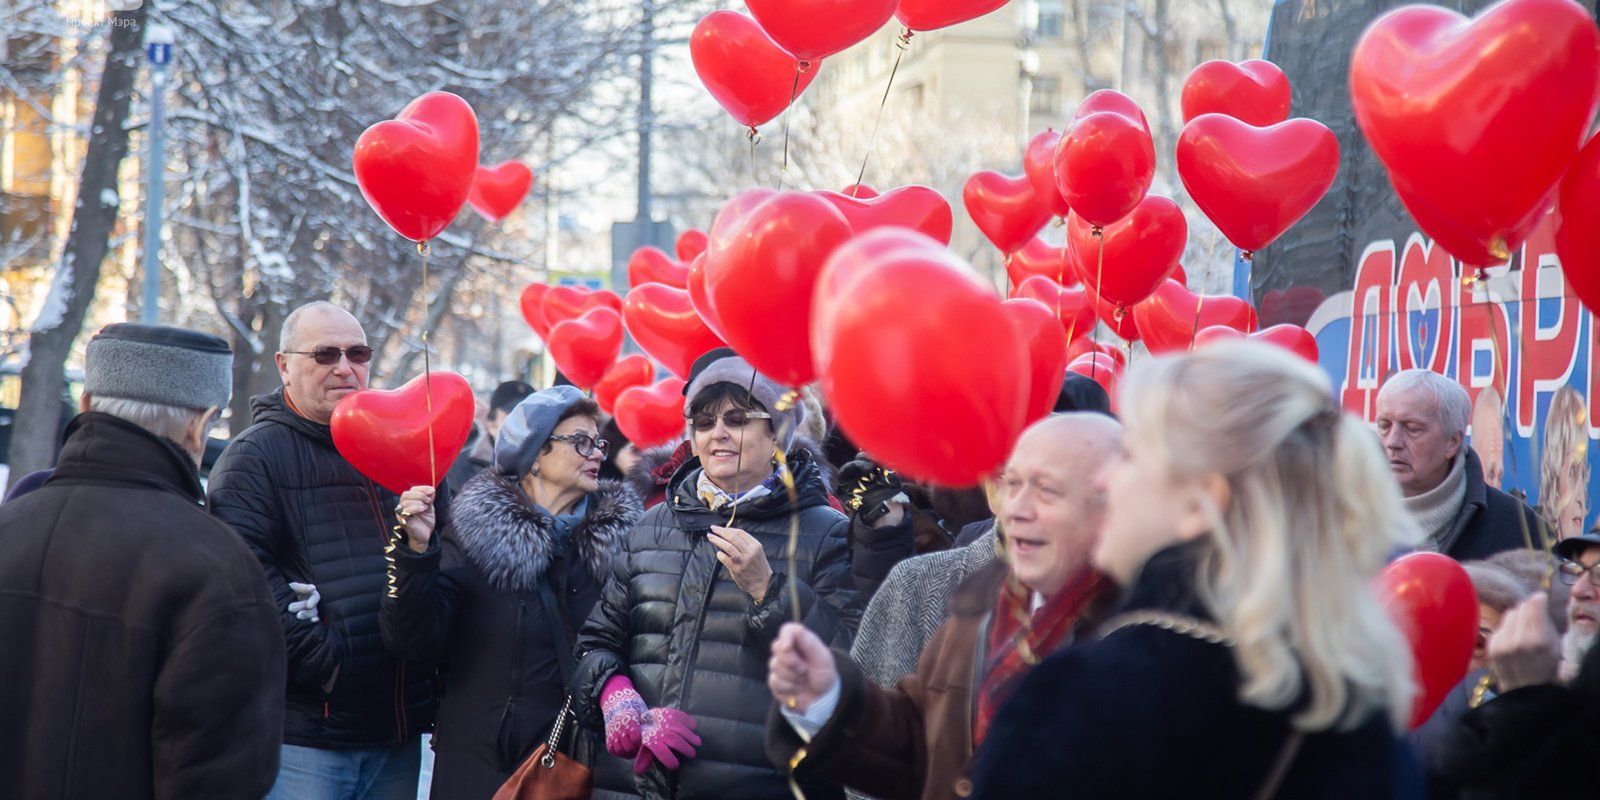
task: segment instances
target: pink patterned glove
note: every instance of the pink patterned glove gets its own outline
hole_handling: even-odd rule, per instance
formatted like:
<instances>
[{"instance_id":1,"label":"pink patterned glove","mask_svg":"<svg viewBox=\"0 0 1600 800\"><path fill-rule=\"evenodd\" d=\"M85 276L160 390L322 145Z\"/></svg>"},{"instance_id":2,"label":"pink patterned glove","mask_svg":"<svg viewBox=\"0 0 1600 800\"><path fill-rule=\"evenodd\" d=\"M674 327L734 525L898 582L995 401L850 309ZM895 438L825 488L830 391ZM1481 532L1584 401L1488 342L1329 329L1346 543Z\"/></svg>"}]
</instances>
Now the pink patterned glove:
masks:
<instances>
[{"instance_id":1,"label":"pink patterned glove","mask_svg":"<svg viewBox=\"0 0 1600 800\"><path fill-rule=\"evenodd\" d=\"M696 756L695 747L701 745L701 739L693 731L698 726L693 717L679 710L670 708L657 708L646 711L642 724L642 744L635 759L634 768L637 775L647 771L652 760L658 760L667 770L677 770L680 765L680 754L685 760Z\"/></svg>"},{"instance_id":2,"label":"pink patterned glove","mask_svg":"<svg viewBox=\"0 0 1600 800\"><path fill-rule=\"evenodd\" d=\"M648 708L627 677L618 674L607 680L602 689L600 703L605 725L607 751L620 758L633 758L640 752L642 741L642 723Z\"/></svg>"}]
</instances>

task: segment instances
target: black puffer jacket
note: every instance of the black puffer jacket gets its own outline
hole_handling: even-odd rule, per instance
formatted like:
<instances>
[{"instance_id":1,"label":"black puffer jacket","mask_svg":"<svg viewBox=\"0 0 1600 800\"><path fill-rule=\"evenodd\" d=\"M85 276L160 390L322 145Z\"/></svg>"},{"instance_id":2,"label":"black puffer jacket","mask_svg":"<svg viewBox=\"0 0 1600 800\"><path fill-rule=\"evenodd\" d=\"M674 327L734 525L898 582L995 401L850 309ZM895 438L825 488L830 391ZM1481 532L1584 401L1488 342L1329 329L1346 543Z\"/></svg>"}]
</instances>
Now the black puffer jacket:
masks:
<instances>
[{"instance_id":1,"label":"black puffer jacket","mask_svg":"<svg viewBox=\"0 0 1600 800\"><path fill-rule=\"evenodd\" d=\"M596 798L626 797L633 793L652 798L769 798L789 796L786 777L769 763L762 747L766 717L772 701L766 682L770 643L783 623L791 619L790 585L798 590L804 624L835 646L847 649L860 616L845 535L848 519L830 507L822 473L809 451L799 447L787 456L796 478L798 505L792 505L783 489L738 508L736 525L761 542L774 573L764 603L754 603L716 559L716 550L706 537L709 526L726 524L727 514L713 513L694 493L700 469L697 458L682 465L669 484L668 501L647 510L628 541L601 598L579 637L578 693L580 714L591 729L604 727L597 697L606 680L620 671L628 675L648 706L680 708L695 718L703 745L675 774L657 765L632 782L631 765L602 753L596 765ZM787 555L791 515L798 515L799 531L795 573L790 576ZM823 785L806 784L806 794L814 800L839 793Z\"/></svg>"},{"instance_id":2,"label":"black puffer jacket","mask_svg":"<svg viewBox=\"0 0 1600 800\"><path fill-rule=\"evenodd\" d=\"M231 441L210 475L208 494L213 513L234 527L260 563L278 607L288 650L289 670L284 735L287 744L328 749L391 747L404 744L433 724L435 690L432 666L398 662L384 648L377 620L386 579L384 550L390 538L397 496L363 476L336 451L329 427L301 417L286 408L281 390L252 400L254 424ZM315 584L321 596L318 622L301 621L286 609L297 597L286 585L291 581ZM441 528L448 513L448 492L440 490L437 511ZM338 672L330 693L321 688Z\"/></svg>"},{"instance_id":3,"label":"black puffer jacket","mask_svg":"<svg viewBox=\"0 0 1600 800\"><path fill-rule=\"evenodd\" d=\"M396 596L384 596L381 622L385 643L396 656L418 661L442 660L443 690L433 744L436 754L431 796L439 799L488 800L547 733L568 694L558 656L571 651L576 633L597 601L613 559L642 510L634 491L609 481L588 498L588 512L563 543L552 518L537 509L518 485L489 470L469 480L453 502L452 525L421 554L402 546L395 550ZM554 618L543 600L545 586L557 605ZM562 625L565 648L554 639L554 624Z\"/></svg>"}]
</instances>

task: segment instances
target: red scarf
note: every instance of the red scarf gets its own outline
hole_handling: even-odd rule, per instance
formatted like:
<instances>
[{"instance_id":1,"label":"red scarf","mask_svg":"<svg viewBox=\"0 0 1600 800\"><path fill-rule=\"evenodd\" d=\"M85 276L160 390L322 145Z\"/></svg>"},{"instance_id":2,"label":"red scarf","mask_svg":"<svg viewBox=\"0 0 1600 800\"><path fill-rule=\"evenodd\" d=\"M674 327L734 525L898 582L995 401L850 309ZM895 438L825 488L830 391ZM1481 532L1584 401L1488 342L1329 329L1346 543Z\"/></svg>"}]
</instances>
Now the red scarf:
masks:
<instances>
[{"instance_id":1,"label":"red scarf","mask_svg":"<svg viewBox=\"0 0 1600 800\"><path fill-rule=\"evenodd\" d=\"M981 678L973 736L974 747L981 744L997 711L1011 695L1023 675L1033 666L1063 645L1088 605L1103 594L1109 584L1105 576L1091 569L1083 569L1036 611L1029 613L1032 593L1011 576L1002 585L989 628L987 669Z\"/></svg>"}]
</instances>

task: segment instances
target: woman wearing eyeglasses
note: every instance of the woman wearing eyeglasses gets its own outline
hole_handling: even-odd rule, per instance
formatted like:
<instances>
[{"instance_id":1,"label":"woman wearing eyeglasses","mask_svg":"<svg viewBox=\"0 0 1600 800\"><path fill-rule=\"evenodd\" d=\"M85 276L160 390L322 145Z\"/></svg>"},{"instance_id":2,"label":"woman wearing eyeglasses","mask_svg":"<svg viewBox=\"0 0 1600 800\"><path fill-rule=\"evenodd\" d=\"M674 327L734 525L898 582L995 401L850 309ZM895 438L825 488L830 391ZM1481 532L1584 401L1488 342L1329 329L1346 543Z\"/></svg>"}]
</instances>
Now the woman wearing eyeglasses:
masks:
<instances>
[{"instance_id":1,"label":"woman wearing eyeglasses","mask_svg":"<svg viewBox=\"0 0 1600 800\"><path fill-rule=\"evenodd\" d=\"M381 625L385 645L398 657L440 663L444 690L437 717L432 798L487 800L549 733L570 692L572 638L599 598L612 559L642 511L637 495L621 484L597 478L608 449L599 438L598 405L571 386L559 386L528 396L507 416L496 442L493 467L470 480L452 502L449 524L441 538L431 537L431 490L421 486L403 495L400 508L407 516L406 541L391 549L393 588L383 599Z\"/></svg>"},{"instance_id":2,"label":"woman wearing eyeglasses","mask_svg":"<svg viewBox=\"0 0 1600 800\"><path fill-rule=\"evenodd\" d=\"M726 349L697 360L685 391L689 435L694 455L670 478L665 501L647 511L629 537L601 599L579 636L578 709L591 727L604 727L607 752L596 763L594 796L732 800L790 796L787 779L764 754L764 731L771 700L765 684L770 643L796 609L807 626L835 646L847 648L859 617L846 540L847 518L831 506L820 458L798 437L805 411L785 390ZM802 784L810 800L839 795L840 790L809 782ZM785 485L776 456L781 445L794 483L794 500ZM792 521L797 532L793 572L788 555Z\"/></svg>"}]
</instances>

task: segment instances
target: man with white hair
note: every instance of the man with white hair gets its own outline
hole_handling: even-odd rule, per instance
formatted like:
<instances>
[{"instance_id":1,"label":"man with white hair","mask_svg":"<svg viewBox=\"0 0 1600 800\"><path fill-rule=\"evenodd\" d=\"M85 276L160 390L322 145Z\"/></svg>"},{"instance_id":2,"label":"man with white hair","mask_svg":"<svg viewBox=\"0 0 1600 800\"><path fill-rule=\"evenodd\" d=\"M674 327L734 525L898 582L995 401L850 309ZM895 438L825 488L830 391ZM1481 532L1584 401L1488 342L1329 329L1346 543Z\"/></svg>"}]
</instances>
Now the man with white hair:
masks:
<instances>
[{"instance_id":1,"label":"man with white hair","mask_svg":"<svg viewBox=\"0 0 1600 800\"><path fill-rule=\"evenodd\" d=\"M71 421L57 467L38 489L0 507L0 757L0 798L262 798L276 779L284 709L285 647L274 604L252 554L225 524L206 513L198 470L208 430L230 395L232 355L225 341L207 334L172 327L122 324L105 327L87 345L82 413Z\"/></svg>"},{"instance_id":2,"label":"man with white hair","mask_svg":"<svg viewBox=\"0 0 1600 800\"><path fill-rule=\"evenodd\" d=\"M1394 475L1412 515L1425 536L1422 546L1462 561L1485 558L1505 550L1538 545L1545 541L1539 516L1524 504L1486 483L1483 465L1477 453L1465 444L1472 408L1468 394L1457 382L1429 370L1413 369L1392 375L1379 392L1377 403L1377 429Z\"/></svg>"}]
</instances>

